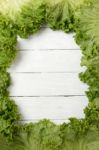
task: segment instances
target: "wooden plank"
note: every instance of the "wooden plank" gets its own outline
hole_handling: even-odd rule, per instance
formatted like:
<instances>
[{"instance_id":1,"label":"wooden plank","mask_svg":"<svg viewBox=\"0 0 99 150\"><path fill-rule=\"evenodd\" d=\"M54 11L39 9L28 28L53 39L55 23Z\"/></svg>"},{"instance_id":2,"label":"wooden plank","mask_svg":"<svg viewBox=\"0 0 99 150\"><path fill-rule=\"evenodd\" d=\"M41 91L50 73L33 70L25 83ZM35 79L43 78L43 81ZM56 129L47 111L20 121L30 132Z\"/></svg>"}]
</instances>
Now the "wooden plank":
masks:
<instances>
[{"instance_id":1,"label":"wooden plank","mask_svg":"<svg viewBox=\"0 0 99 150\"><path fill-rule=\"evenodd\" d=\"M44 29L41 30L37 33L32 36L31 36L27 39L20 39L22 38L18 37L18 47L22 50L51 50L55 49L53 50L58 49L80 49L78 45L75 42L73 36L73 34L67 34L62 31L54 31L48 28Z\"/></svg>"},{"instance_id":2,"label":"wooden plank","mask_svg":"<svg viewBox=\"0 0 99 150\"><path fill-rule=\"evenodd\" d=\"M50 119L56 121L62 120L60 121L66 120L64 121L68 120L68 118L72 117L83 118L84 116L83 109L87 106L88 102L87 98L84 96L75 96L73 97L47 97L49 98L43 97L14 97L16 103L19 107L19 109L22 115L23 120L26 121L37 121L43 119Z\"/></svg>"},{"instance_id":3,"label":"wooden plank","mask_svg":"<svg viewBox=\"0 0 99 150\"><path fill-rule=\"evenodd\" d=\"M57 50L55 51L21 51L18 56L16 60L12 66L9 71L12 72L78 72L83 71L83 69L80 65L81 56L81 52L79 51L70 50L64 51L66 50L60 51L61 50Z\"/></svg>"},{"instance_id":4,"label":"wooden plank","mask_svg":"<svg viewBox=\"0 0 99 150\"><path fill-rule=\"evenodd\" d=\"M80 81L77 73L11 73L12 81L13 84L12 85L10 88L11 97L12 96L45 96L69 95L84 95L84 92L87 88L87 86Z\"/></svg>"},{"instance_id":5,"label":"wooden plank","mask_svg":"<svg viewBox=\"0 0 99 150\"><path fill-rule=\"evenodd\" d=\"M15 62L12 66L10 70L12 79L12 84L10 88L9 88L11 96L15 96L14 98L19 107L19 109L22 114L22 122L36 122L40 120L45 118L49 119L54 122L59 124L68 121L68 118L73 117L81 118L84 117L83 109L87 106L88 102L86 96L75 96L78 95L85 95L84 90L85 92L88 87L81 82L80 83L77 72L83 71L80 65L81 54L79 46L76 44L73 38L73 34L67 34L61 31L53 31L47 28L41 30L37 33L27 39L22 39L18 37L18 46L21 50ZM70 97L65 97L68 95L75 95Z\"/></svg>"}]
</instances>

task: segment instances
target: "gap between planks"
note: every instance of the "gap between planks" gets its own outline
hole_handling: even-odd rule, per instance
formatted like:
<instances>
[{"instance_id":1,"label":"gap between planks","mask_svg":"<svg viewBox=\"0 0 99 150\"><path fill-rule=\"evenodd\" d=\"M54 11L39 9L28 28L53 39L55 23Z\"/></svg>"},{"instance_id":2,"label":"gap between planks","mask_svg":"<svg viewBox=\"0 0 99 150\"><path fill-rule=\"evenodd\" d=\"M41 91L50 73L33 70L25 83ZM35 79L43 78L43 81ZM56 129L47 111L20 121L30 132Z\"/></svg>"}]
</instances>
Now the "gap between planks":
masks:
<instances>
[{"instance_id":1,"label":"gap between planks","mask_svg":"<svg viewBox=\"0 0 99 150\"><path fill-rule=\"evenodd\" d=\"M48 96L10 96L10 98L29 98L27 97L32 98L37 98L38 97L38 98L42 97L40 98L45 97L45 98L52 97L56 98L59 97L63 97L61 98L66 97L64 98L69 97L85 97L87 95L46 95Z\"/></svg>"}]
</instances>

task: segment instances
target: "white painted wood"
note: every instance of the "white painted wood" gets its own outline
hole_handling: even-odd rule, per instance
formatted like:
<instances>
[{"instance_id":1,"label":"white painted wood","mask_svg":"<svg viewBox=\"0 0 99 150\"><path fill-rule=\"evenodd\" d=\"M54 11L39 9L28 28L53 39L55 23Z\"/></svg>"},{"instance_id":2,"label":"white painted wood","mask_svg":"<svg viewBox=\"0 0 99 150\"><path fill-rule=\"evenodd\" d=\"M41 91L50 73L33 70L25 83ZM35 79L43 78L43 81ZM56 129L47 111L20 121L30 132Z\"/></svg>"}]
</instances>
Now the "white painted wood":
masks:
<instances>
[{"instance_id":1,"label":"white painted wood","mask_svg":"<svg viewBox=\"0 0 99 150\"><path fill-rule=\"evenodd\" d=\"M12 96L44 96L61 95L84 95L84 92L87 88L87 86L81 82L80 81L77 73L33 73L22 73L24 74L16 73L11 73L12 81L13 84L12 85L10 88L11 97Z\"/></svg>"},{"instance_id":2,"label":"white painted wood","mask_svg":"<svg viewBox=\"0 0 99 150\"><path fill-rule=\"evenodd\" d=\"M86 97L84 96L76 96L74 97L56 97L58 98L52 97L20 97L16 97L14 98L16 103L19 107L19 109L22 115L23 120L27 121L43 119L49 119L58 121L61 120L61 121L66 120L71 117L84 118L84 114L83 109L88 105L88 101Z\"/></svg>"},{"instance_id":3,"label":"white painted wood","mask_svg":"<svg viewBox=\"0 0 99 150\"><path fill-rule=\"evenodd\" d=\"M12 80L12 84L9 89L11 96L15 96L14 98L16 103L19 107L19 109L22 114L22 122L36 122L42 119L46 118L59 124L64 122L68 122L68 118L72 117L83 118L84 116L83 110L87 105L88 102L86 96L75 96L78 95L85 95L84 91L88 88L79 80L78 76L78 72L82 71L80 64L81 54L79 46L74 42L73 34L67 34L61 31L53 31L50 29L46 28L41 30L37 33L32 36L28 39L22 39L18 37L18 47L20 48L20 52L15 62L9 70L11 73ZM68 95L68 97L63 97L66 96Z\"/></svg>"},{"instance_id":4,"label":"white painted wood","mask_svg":"<svg viewBox=\"0 0 99 150\"><path fill-rule=\"evenodd\" d=\"M18 47L22 50L48 50L53 49L51 50L60 49L79 49L79 47L75 42L73 36L73 34L67 34L62 31L52 31L51 29L47 28L41 30L40 31L29 38L27 39L22 39L18 37Z\"/></svg>"},{"instance_id":5,"label":"white painted wood","mask_svg":"<svg viewBox=\"0 0 99 150\"><path fill-rule=\"evenodd\" d=\"M10 72L78 72L83 71L83 69L80 65L81 55L81 51L69 50L61 50L63 51L58 50L54 51L54 50L52 51L21 51L18 56L15 62L10 69Z\"/></svg>"}]
</instances>

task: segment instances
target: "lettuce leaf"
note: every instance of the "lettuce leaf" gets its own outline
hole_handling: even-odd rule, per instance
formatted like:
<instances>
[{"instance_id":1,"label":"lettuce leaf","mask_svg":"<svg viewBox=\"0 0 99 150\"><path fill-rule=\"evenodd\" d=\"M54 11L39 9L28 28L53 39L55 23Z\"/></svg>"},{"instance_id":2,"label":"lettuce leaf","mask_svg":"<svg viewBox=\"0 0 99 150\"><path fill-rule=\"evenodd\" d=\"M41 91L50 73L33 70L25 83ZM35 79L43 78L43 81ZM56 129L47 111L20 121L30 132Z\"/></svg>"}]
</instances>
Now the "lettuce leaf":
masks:
<instances>
[{"instance_id":1,"label":"lettuce leaf","mask_svg":"<svg viewBox=\"0 0 99 150\"><path fill-rule=\"evenodd\" d=\"M15 1L11 0L0 0L0 13L4 15L5 16L7 16L12 19L15 19L17 12L18 14L21 10L21 7L30 0L13 0Z\"/></svg>"},{"instance_id":2,"label":"lettuce leaf","mask_svg":"<svg viewBox=\"0 0 99 150\"><path fill-rule=\"evenodd\" d=\"M47 22L49 27L53 29L60 29L66 32L74 31L75 29L75 17L74 17L76 13L77 10L80 9L81 6L85 3L86 3L87 0L49 0L51 1L46 0L46 6L47 4L46 11L46 22Z\"/></svg>"}]
</instances>

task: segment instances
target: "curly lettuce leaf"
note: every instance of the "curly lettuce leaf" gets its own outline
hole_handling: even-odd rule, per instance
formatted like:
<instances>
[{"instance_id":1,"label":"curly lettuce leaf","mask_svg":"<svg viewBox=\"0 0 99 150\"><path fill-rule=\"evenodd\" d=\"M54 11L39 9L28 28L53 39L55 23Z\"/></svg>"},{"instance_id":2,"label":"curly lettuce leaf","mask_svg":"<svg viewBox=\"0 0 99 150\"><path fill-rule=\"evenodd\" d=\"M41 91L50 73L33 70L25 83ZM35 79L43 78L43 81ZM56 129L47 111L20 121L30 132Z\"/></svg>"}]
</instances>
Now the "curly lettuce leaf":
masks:
<instances>
[{"instance_id":1,"label":"curly lettuce leaf","mask_svg":"<svg viewBox=\"0 0 99 150\"><path fill-rule=\"evenodd\" d=\"M7 16L12 19L15 19L16 14L20 12L21 11L21 7L30 0L0 0L0 13L4 15L5 16Z\"/></svg>"},{"instance_id":2,"label":"curly lettuce leaf","mask_svg":"<svg viewBox=\"0 0 99 150\"><path fill-rule=\"evenodd\" d=\"M59 126L58 126L51 122L47 120L44 120L37 123L32 124L34 123L32 123L28 125L24 126L23 130L21 130L19 135L15 137L14 142L14 144L15 150L28 150L26 149L31 150L58 150L60 145L61 145L62 139L61 141Z\"/></svg>"},{"instance_id":3,"label":"curly lettuce leaf","mask_svg":"<svg viewBox=\"0 0 99 150\"><path fill-rule=\"evenodd\" d=\"M82 65L86 65L86 67L89 62L91 58L92 59L97 56L99 55L99 16L98 12L99 8L99 2L98 0L94 0L89 6L86 6L82 8L80 12L78 22L77 20L76 36L76 40L77 42L81 47L83 54Z\"/></svg>"},{"instance_id":4,"label":"curly lettuce leaf","mask_svg":"<svg viewBox=\"0 0 99 150\"><path fill-rule=\"evenodd\" d=\"M2 15L0 15L0 68L8 68L12 62L15 58L17 54L17 52L18 52L16 47L17 43L17 35L15 26L14 26L12 21L9 18Z\"/></svg>"},{"instance_id":5,"label":"curly lettuce leaf","mask_svg":"<svg viewBox=\"0 0 99 150\"><path fill-rule=\"evenodd\" d=\"M86 7L83 9L82 10L80 16L80 21L79 26L80 24L81 33L85 34L89 39L91 41L97 45L99 45L99 12L98 14L99 6L99 1L96 0L96 3L94 0L94 4L90 5L90 7Z\"/></svg>"},{"instance_id":6,"label":"curly lettuce leaf","mask_svg":"<svg viewBox=\"0 0 99 150\"><path fill-rule=\"evenodd\" d=\"M79 14L78 20L75 21L77 21L76 28L76 40L77 42L80 46L82 50L83 56L81 61L81 65L87 67L85 72L80 74L80 78L83 82L88 84L89 86L88 91L86 93L88 97L89 101L93 101L95 98L99 97L99 82L98 84L99 76L99 41L99 16L98 12L99 8L99 1L98 0L94 0L89 4L91 5L83 6Z\"/></svg>"},{"instance_id":7,"label":"curly lettuce leaf","mask_svg":"<svg viewBox=\"0 0 99 150\"><path fill-rule=\"evenodd\" d=\"M45 10L45 2L42 0L36 0L38 1L32 0L13 0L15 1L11 0L1 0L0 3L0 10L1 14L7 18L10 18L15 26L14 28L15 28L17 32L17 36L18 35L25 38L37 31L38 31L44 22Z\"/></svg>"},{"instance_id":8,"label":"curly lettuce leaf","mask_svg":"<svg viewBox=\"0 0 99 150\"><path fill-rule=\"evenodd\" d=\"M73 30L73 26L74 22L73 13L69 6L69 4L68 0L61 0L55 1L55 0L53 1L47 1L46 16L46 21L49 27L53 29L60 29L66 32L70 32L68 31Z\"/></svg>"},{"instance_id":9,"label":"curly lettuce leaf","mask_svg":"<svg viewBox=\"0 0 99 150\"><path fill-rule=\"evenodd\" d=\"M86 3L87 0L55 0L51 1L53 0L48 1L46 0L46 7L47 5L46 12L46 22L49 24L47 25L53 29L60 29L66 32L73 31L74 31L75 25L75 17L74 17L77 10L85 3Z\"/></svg>"},{"instance_id":10,"label":"curly lettuce leaf","mask_svg":"<svg viewBox=\"0 0 99 150\"><path fill-rule=\"evenodd\" d=\"M86 132L86 135L79 138L76 138L75 141L69 141L65 139L64 141L64 145L62 146L61 150L98 150L99 148L99 133L95 134L94 132L90 133L92 132L88 132L87 134Z\"/></svg>"},{"instance_id":11,"label":"curly lettuce leaf","mask_svg":"<svg viewBox=\"0 0 99 150\"><path fill-rule=\"evenodd\" d=\"M14 135L17 131L16 129L17 127L16 122L19 121L20 117L20 113L19 115L18 109L14 101L12 101L9 97L8 99L8 95L6 96L0 95L0 134L4 135L4 136L10 140L12 140L13 136L13 133Z\"/></svg>"},{"instance_id":12,"label":"curly lettuce leaf","mask_svg":"<svg viewBox=\"0 0 99 150\"><path fill-rule=\"evenodd\" d=\"M36 0L38 1L32 0L22 6L20 13L18 13L16 17L16 21L15 23L17 27L17 34L22 37L25 38L26 38L32 34L38 31L42 26L45 22L45 5L42 0Z\"/></svg>"}]
</instances>

